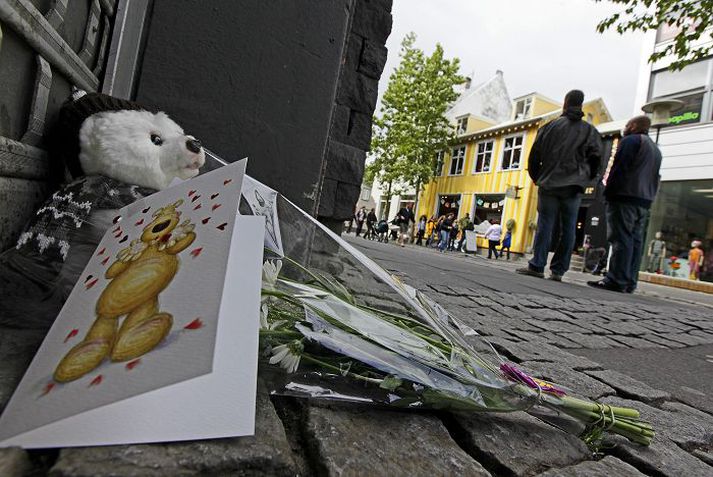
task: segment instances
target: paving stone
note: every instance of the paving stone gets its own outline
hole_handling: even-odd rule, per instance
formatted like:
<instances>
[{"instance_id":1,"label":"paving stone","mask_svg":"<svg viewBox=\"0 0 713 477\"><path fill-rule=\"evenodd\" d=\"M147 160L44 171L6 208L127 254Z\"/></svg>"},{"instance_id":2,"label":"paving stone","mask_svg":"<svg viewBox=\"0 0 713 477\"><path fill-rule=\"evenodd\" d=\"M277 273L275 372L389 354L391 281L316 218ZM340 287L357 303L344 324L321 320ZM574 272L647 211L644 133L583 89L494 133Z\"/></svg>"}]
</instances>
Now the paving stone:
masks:
<instances>
[{"instance_id":1,"label":"paving stone","mask_svg":"<svg viewBox=\"0 0 713 477\"><path fill-rule=\"evenodd\" d=\"M557 469L553 469L538 475L538 477L633 477L646 476L634 467L612 456L607 456L598 461L589 461L583 462L574 466Z\"/></svg>"},{"instance_id":2,"label":"paving stone","mask_svg":"<svg viewBox=\"0 0 713 477\"><path fill-rule=\"evenodd\" d=\"M434 416L406 412L390 411L354 406L338 406L332 407L308 406L305 430L308 442L314 453L319 466L319 473L332 476L383 475L459 475L490 476L484 467L471 457L453 441L443 423Z\"/></svg>"},{"instance_id":3,"label":"paving stone","mask_svg":"<svg viewBox=\"0 0 713 477\"><path fill-rule=\"evenodd\" d=\"M683 449L692 450L696 448L709 448L713 443L713 417L684 404L670 402L663 405L661 410L640 402L613 396L609 396L601 399L602 403L634 408L640 412L641 418L652 425L656 434L653 442L663 441L667 439Z\"/></svg>"},{"instance_id":4,"label":"paving stone","mask_svg":"<svg viewBox=\"0 0 713 477\"><path fill-rule=\"evenodd\" d=\"M0 448L0 476L5 477L22 477L29 473L31 465L27 452L18 447L12 447L10 448Z\"/></svg>"},{"instance_id":5,"label":"paving stone","mask_svg":"<svg viewBox=\"0 0 713 477\"><path fill-rule=\"evenodd\" d=\"M256 436L187 442L78 448L63 449L51 473L52 477L155 476L184 476L201 474L253 476L262 475L295 475L296 469L282 423L276 413L265 388L261 385L258 394L256 412Z\"/></svg>"},{"instance_id":6,"label":"paving stone","mask_svg":"<svg viewBox=\"0 0 713 477\"><path fill-rule=\"evenodd\" d=\"M613 321L607 324L603 324L602 327L610 331L616 335L626 335L637 336L648 333L650 330L635 323L623 321Z\"/></svg>"},{"instance_id":7,"label":"paving stone","mask_svg":"<svg viewBox=\"0 0 713 477\"><path fill-rule=\"evenodd\" d=\"M667 335L670 339L679 342L688 346L697 346L705 344L709 344L709 340L690 333L678 333L676 334L671 334Z\"/></svg>"},{"instance_id":8,"label":"paving stone","mask_svg":"<svg viewBox=\"0 0 713 477\"><path fill-rule=\"evenodd\" d=\"M570 340L581 345L581 348L597 349L618 348L626 347L625 345L615 341L606 336L593 334L573 333L559 333L564 337Z\"/></svg>"},{"instance_id":9,"label":"paving stone","mask_svg":"<svg viewBox=\"0 0 713 477\"><path fill-rule=\"evenodd\" d=\"M636 467L646 474L665 477L702 476L700 477L713 475L713 468L691 454L683 450L670 440L663 438L655 438L649 447L629 442L625 439L618 436L611 441L616 444L608 452Z\"/></svg>"},{"instance_id":10,"label":"paving stone","mask_svg":"<svg viewBox=\"0 0 713 477\"><path fill-rule=\"evenodd\" d=\"M698 338L700 338L703 343L704 344L708 344L713 343L713 332L707 332L699 330L693 330L688 333L689 336L694 336Z\"/></svg>"},{"instance_id":11,"label":"paving stone","mask_svg":"<svg viewBox=\"0 0 713 477\"><path fill-rule=\"evenodd\" d=\"M476 414L465 417L458 416L454 418L451 430L462 447L490 468L497 475L509 475L524 476L533 475L544 470L573 464L589 458L591 453L585 444L577 437L547 424L523 412L502 414Z\"/></svg>"},{"instance_id":12,"label":"paving stone","mask_svg":"<svg viewBox=\"0 0 713 477\"><path fill-rule=\"evenodd\" d=\"M707 394L696 389L684 386L678 386L672 390L673 397L677 400L692 407L705 412L713 416L713 402Z\"/></svg>"},{"instance_id":13,"label":"paving stone","mask_svg":"<svg viewBox=\"0 0 713 477\"><path fill-rule=\"evenodd\" d=\"M580 327L572 324L567 321L561 320L544 321L533 319L525 319L523 321L535 327L541 328L545 330L557 333L566 332L578 333L582 331Z\"/></svg>"},{"instance_id":14,"label":"paving stone","mask_svg":"<svg viewBox=\"0 0 713 477\"><path fill-rule=\"evenodd\" d=\"M578 349L582 346L562 336L555 333L548 332L544 332L531 336L530 341L537 343L545 343L562 348L571 349Z\"/></svg>"},{"instance_id":15,"label":"paving stone","mask_svg":"<svg viewBox=\"0 0 713 477\"><path fill-rule=\"evenodd\" d=\"M672 399L670 393L661 390L655 389L644 383L617 371L611 370L590 370L585 373L601 381L614 388L622 397L633 398L646 402L653 403L661 402Z\"/></svg>"},{"instance_id":16,"label":"paving stone","mask_svg":"<svg viewBox=\"0 0 713 477\"><path fill-rule=\"evenodd\" d=\"M573 369L601 369L601 365L586 358L569 353L554 346L541 343L525 342L517 342L497 337L493 337L490 341L498 348L518 362L531 361L540 361L566 363Z\"/></svg>"},{"instance_id":17,"label":"paving stone","mask_svg":"<svg viewBox=\"0 0 713 477\"><path fill-rule=\"evenodd\" d=\"M686 345L677 341L671 340L664 336L659 335L654 333L649 333L641 336L641 338L651 342L656 343L667 348L673 349L678 348L685 347Z\"/></svg>"},{"instance_id":18,"label":"paving stone","mask_svg":"<svg viewBox=\"0 0 713 477\"><path fill-rule=\"evenodd\" d=\"M563 364L531 361L520 363L525 370L532 372L534 376L545 380L553 382L563 387L577 395L591 399L596 400L609 395L614 395L616 392L613 388L591 377L584 373L576 371Z\"/></svg>"},{"instance_id":19,"label":"paving stone","mask_svg":"<svg viewBox=\"0 0 713 477\"><path fill-rule=\"evenodd\" d=\"M699 459L710 466L713 466L713 452L707 452L699 449L695 449L697 450L692 451L692 454Z\"/></svg>"},{"instance_id":20,"label":"paving stone","mask_svg":"<svg viewBox=\"0 0 713 477\"><path fill-rule=\"evenodd\" d=\"M611 339L622 343L629 347L637 349L643 349L658 348L660 349L665 347L659 344L639 338L631 336L611 335Z\"/></svg>"}]
</instances>

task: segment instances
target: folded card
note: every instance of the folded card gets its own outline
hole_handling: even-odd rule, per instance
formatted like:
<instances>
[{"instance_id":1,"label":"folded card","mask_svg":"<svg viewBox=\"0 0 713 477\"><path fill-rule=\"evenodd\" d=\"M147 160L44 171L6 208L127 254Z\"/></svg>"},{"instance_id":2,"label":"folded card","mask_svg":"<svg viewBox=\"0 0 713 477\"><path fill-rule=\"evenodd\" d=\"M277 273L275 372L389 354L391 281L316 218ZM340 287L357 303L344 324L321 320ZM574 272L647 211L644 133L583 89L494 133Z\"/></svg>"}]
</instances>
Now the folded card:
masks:
<instances>
[{"instance_id":1,"label":"folded card","mask_svg":"<svg viewBox=\"0 0 713 477\"><path fill-rule=\"evenodd\" d=\"M0 446L19 445L28 448L170 441L253 434L254 422L262 254L265 230L263 217L237 217L237 212L246 161L240 161L166 189L120 210L69 297L6 408L0 420Z\"/></svg>"}]
</instances>

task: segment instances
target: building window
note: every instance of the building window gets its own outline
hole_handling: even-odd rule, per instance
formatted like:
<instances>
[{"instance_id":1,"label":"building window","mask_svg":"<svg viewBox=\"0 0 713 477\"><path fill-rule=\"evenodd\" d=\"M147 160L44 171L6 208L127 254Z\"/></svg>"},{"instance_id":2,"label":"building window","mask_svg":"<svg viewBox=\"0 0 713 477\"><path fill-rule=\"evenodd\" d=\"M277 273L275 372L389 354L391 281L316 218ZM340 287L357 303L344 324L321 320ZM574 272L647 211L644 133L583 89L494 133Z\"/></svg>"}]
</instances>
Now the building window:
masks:
<instances>
[{"instance_id":1,"label":"building window","mask_svg":"<svg viewBox=\"0 0 713 477\"><path fill-rule=\"evenodd\" d=\"M501 170L512 170L520 168L523 151L524 135L505 137L501 165Z\"/></svg>"},{"instance_id":2,"label":"building window","mask_svg":"<svg viewBox=\"0 0 713 477\"><path fill-rule=\"evenodd\" d=\"M457 133L458 135L466 133L468 124L468 117L464 117L457 120Z\"/></svg>"},{"instance_id":3,"label":"building window","mask_svg":"<svg viewBox=\"0 0 713 477\"><path fill-rule=\"evenodd\" d=\"M361 200L364 201L368 201L370 198L371 193L371 189L369 188L362 188L361 196Z\"/></svg>"},{"instance_id":4,"label":"building window","mask_svg":"<svg viewBox=\"0 0 713 477\"><path fill-rule=\"evenodd\" d=\"M669 124L676 125L700 122L704 95L702 92L691 95L676 97L676 98L684 103L680 110L672 113L668 120Z\"/></svg>"},{"instance_id":5,"label":"building window","mask_svg":"<svg viewBox=\"0 0 713 477\"><path fill-rule=\"evenodd\" d=\"M524 99L517 101L515 107L515 120L519 120L526 119L530 117L531 108L532 104L532 96Z\"/></svg>"},{"instance_id":6,"label":"building window","mask_svg":"<svg viewBox=\"0 0 713 477\"><path fill-rule=\"evenodd\" d=\"M439 195L437 205L437 213L438 217L447 215L453 213L457 219L460 206L461 197L459 193L454 195Z\"/></svg>"},{"instance_id":7,"label":"building window","mask_svg":"<svg viewBox=\"0 0 713 477\"><path fill-rule=\"evenodd\" d=\"M451 161L449 175L458 175L462 174L465 160L465 154L466 146L461 146L453 149L451 153Z\"/></svg>"},{"instance_id":8,"label":"building window","mask_svg":"<svg viewBox=\"0 0 713 477\"><path fill-rule=\"evenodd\" d=\"M505 200L505 194L476 194L474 197L474 208L473 213L474 221L478 224L485 221L491 223L495 220L502 221L502 217Z\"/></svg>"},{"instance_id":9,"label":"building window","mask_svg":"<svg viewBox=\"0 0 713 477\"><path fill-rule=\"evenodd\" d=\"M489 172L491 169L492 156L493 152L494 141L488 141L482 142L477 145L476 159L473 173Z\"/></svg>"},{"instance_id":10,"label":"building window","mask_svg":"<svg viewBox=\"0 0 713 477\"><path fill-rule=\"evenodd\" d=\"M445 154L444 151L439 151L436 156L435 168L434 175L437 176L442 176L443 174L444 158Z\"/></svg>"},{"instance_id":11,"label":"building window","mask_svg":"<svg viewBox=\"0 0 713 477\"><path fill-rule=\"evenodd\" d=\"M649 99L692 91L704 87L709 83L708 74L709 65L711 61L710 59L693 63L678 71L661 70L652 74Z\"/></svg>"}]
</instances>

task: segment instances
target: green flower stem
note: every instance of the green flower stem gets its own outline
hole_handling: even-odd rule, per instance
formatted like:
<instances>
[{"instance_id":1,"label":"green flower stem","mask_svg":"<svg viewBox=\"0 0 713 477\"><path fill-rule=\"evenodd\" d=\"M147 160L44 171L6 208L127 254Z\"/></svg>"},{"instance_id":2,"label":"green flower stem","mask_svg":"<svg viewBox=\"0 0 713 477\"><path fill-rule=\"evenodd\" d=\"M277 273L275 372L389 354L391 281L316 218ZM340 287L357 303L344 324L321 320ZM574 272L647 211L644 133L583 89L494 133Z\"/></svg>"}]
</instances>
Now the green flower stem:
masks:
<instances>
[{"instance_id":1,"label":"green flower stem","mask_svg":"<svg viewBox=\"0 0 713 477\"><path fill-rule=\"evenodd\" d=\"M580 399L569 396L565 396L560 398L563 402L563 407L593 412L599 415L603 406L604 406L604 414L608 416L612 411L616 417L625 417L637 419L641 416L636 409L605 405L602 405L592 402L585 401Z\"/></svg>"},{"instance_id":2,"label":"green flower stem","mask_svg":"<svg viewBox=\"0 0 713 477\"><path fill-rule=\"evenodd\" d=\"M613 426L611 416L605 416L601 426L606 427L612 425L611 429L618 433L622 431L628 434L646 438L653 438L655 434L653 430L640 427L638 424L635 424L621 420L615 418ZM574 417L578 418L583 421L593 423L601 420L601 415L591 412L577 411L570 414ZM563 408L564 413L568 411Z\"/></svg>"},{"instance_id":3,"label":"green flower stem","mask_svg":"<svg viewBox=\"0 0 713 477\"><path fill-rule=\"evenodd\" d=\"M282 336L290 338L300 338L304 335L296 331L284 330L265 330L261 329L259 332L260 336L270 337L277 336L279 337Z\"/></svg>"},{"instance_id":4,"label":"green flower stem","mask_svg":"<svg viewBox=\"0 0 713 477\"><path fill-rule=\"evenodd\" d=\"M305 353L301 354L301 358L305 360L323 367L334 371L344 375L344 371L338 367L325 362L315 358ZM346 374L351 377L378 385L382 383L383 379L371 378L349 371L347 371Z\"/></svg>"}]
</instances>

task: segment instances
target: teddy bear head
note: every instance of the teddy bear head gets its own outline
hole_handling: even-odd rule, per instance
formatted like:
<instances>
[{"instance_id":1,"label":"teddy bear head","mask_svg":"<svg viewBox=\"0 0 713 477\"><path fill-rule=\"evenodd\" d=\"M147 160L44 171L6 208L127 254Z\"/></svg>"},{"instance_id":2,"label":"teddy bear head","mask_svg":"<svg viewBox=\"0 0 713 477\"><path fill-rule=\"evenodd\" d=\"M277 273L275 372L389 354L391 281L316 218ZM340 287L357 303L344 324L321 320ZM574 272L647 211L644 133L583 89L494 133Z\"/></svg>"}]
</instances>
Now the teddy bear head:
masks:
<instances>
[{"instance_id":1,"label":"teddy bear head","mask_svg":"<svg viewBox=\"0 0 713 477\"><path fill-rule=\"evenodd\" d=\"M177 178L184 180L196 176L205 162L205 152L199 140L184 133L183 129L163 112L152 112L134 102L98 93L85 93L77 90L62 107L54 137L54 149L60 162L66 164L71 174L76 177L82 175L102 175L122 182L159 190L166 188Z\"/></svg>"},{"instance_id":2,"label":"teddy bear head","mask_svg":"<svg viewBox=\"0 0 713 477\"><path fill-rule=\"evenodd\" d=\"M182 128L162 112L154 113L146 111L121 110L97 113L87 118L82 125L79 134L80 148L79 161L85 174L100 174L128 183L160 190L166 188L175 178L188 179L197 175L205 160L204 152L200 142L192 136L185 134Z\"/></svg>"},{"instance_id":3,"label":"teddy bear head","mask_svg":"<svg viewBox=\"0 0 713 477\"><path fill-rule=\"evenodd\" d=\"M164 242L170 237L180 220L181 212L176 210L184 202L180 199L174 203L158 209L153 215L154 220L145 227L141 236L141 241L148 243L151 242Z\"/></svg>"}]
</instances>

